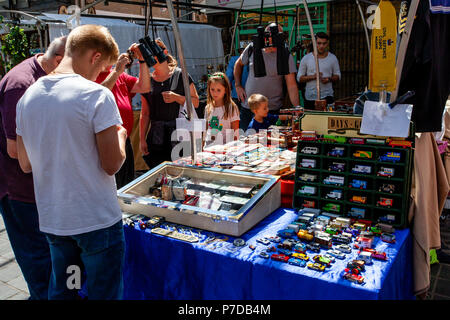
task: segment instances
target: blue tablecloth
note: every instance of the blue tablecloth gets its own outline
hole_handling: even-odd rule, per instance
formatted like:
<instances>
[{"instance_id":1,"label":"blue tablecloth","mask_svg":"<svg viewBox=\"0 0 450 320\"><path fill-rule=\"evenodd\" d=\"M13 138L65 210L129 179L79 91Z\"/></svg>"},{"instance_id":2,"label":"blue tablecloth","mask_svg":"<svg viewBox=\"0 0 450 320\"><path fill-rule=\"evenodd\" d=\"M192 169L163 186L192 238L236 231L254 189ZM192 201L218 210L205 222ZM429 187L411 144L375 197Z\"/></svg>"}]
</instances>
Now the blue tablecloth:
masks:
<instances>
[{"instance_id":1,"label":"blue tablecloth","mask_svg":"<svg viewBox=\"0 0 450 320\"><path fill-rule=\"evenodd\" d=\"M397 240L395 244L388 244L375 237L375 250L387 252L388 261L374 260L373 265L366 266L364 286L343 279L342 275L347 263L358 255L356 248L343 260L336 259L335 263L323 273L303 267L299 267L268 259L261 258L258 253L268 248L255 240L265 236L274 236L297 217L296 211L289 209L278 209L242 236L248 245L236 250L232 243L235 238L203 231L200 233L201 241L193 244L153 234L148 229L143 231L136 227L125 226L126 254L124 272L124 299L223 299L227 300L242 299L253 300L266 299L270 300L311 299L414 299L412 281L412 268L411 235L409 229L397 230L395 235ZM213 235L225 241L207 242L208 237ZM257 245L253 252L248 244ZM307 252L311 258L317 253Z\"/></svg>"}]
</instances>

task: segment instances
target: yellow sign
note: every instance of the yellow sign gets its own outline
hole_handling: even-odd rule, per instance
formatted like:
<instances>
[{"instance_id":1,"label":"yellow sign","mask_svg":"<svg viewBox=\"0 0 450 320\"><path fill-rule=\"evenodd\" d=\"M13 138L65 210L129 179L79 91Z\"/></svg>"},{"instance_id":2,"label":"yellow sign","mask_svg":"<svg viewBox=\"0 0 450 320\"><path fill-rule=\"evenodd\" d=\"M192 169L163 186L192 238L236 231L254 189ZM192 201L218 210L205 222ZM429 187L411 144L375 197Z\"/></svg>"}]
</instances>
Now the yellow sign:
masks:
<instances>
[{"instance_id":1,"label":"yellow sign","mask_svg":"<svg viewBox=\"0 0 450 320\"><path fill-rule=\"evenodd\" d=\"M373 25L371 41L371 52L369 72L369 89L374 92L381 92L383 89L390 92L394 91L396 86L396 50L397 28L397 18L395 9L390 1L381 0L376 10Z\"/></svg>"},{"instance_id":2,"label":"yellow sign","mask_svg":"<svg viewBox=\"0 0 450 320\"><path fill-rule=\"evenodd\" d=\"M328 130L347 130L351 129L358 130L360 129L362 120L361 118L356 118L336 117L329 117L328 120Z\"/></svg>"}]
</instances>

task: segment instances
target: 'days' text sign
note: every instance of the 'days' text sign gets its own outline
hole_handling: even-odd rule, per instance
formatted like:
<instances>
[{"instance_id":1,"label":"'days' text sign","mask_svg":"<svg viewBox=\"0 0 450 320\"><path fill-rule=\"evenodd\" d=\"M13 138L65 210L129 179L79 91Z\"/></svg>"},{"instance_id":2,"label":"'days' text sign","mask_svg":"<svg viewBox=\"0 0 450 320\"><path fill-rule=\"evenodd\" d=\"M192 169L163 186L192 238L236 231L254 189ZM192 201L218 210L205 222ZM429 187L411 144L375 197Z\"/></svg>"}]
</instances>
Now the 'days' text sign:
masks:
<instances>
[{"instance_id":1,"label":"'days' text sign","mask_svg":"<svg viewBox=\"0 0 450 320\"><path fill-rule=\"evenodd\" d=\"M328 120L328 130L355 130L359 131L359 130L361 126L362 119L360 118L334 117L329 117Z\"/></svg>"}]
</instances>

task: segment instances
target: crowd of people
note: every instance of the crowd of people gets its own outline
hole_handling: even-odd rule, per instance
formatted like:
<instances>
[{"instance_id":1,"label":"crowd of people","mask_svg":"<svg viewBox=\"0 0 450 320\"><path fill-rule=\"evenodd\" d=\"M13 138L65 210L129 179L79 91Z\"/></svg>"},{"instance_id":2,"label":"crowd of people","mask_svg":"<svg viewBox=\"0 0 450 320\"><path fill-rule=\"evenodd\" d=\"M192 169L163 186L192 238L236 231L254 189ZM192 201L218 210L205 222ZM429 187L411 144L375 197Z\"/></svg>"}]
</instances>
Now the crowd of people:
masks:
<instances>
[{"instance_id":1,"label":"crowd of people","mask_svg":"<svg viewBox=\"0 0 450 320\"><path fill-rule=\"evenodd\" d=\"M105 26L83 25L72 30L68 36L53 40L44 54L38 54L22 62L5 75L0 82L0 180L7 183L0 183L0 209L15 256L29 288L30 299L79 299L79 289L67 286L68 268L76 265L81 269L88 299L121 299L123 288L122 270L124 261L125 242L122 226L122 215L117 199L117 190L135 179L134 158L130 138L134 121L131 98L140 92L142 104L139 122L140 151L147 165L152 168L164 161L171 161L171 150L175 142L172 137L181 108L187 104L181 69L162 41L155 41L167 57L164 61L157 60L151 71L135 43L129 49L139 61L139 77L128 76L124 67L131 62L129 54L120 53L116 42ZM314 81L316 75L313 57L309 54L304 57L297 72L293 57L289 54L288 75L279 75L277 71L277 47L269 46L262 50L266 72L265 76L256 78L254 70L254 55L249 45L231 64L228 74L217 72L208 76L205 115L207 126L204 145L221 144L234 139L249 129L257 132L287 117L279 114L286 92L293 106L300 106L299 83L306 82L305 105L317 99ZM341 79L337 58L327 51L328 41L326 34L317 34L321 83L323 87L321 97L331 101L333 95L332 84ZM194 109L199 106L199 99L193 79L188 74L190 95Z\"/></svg>"}]
</instances>

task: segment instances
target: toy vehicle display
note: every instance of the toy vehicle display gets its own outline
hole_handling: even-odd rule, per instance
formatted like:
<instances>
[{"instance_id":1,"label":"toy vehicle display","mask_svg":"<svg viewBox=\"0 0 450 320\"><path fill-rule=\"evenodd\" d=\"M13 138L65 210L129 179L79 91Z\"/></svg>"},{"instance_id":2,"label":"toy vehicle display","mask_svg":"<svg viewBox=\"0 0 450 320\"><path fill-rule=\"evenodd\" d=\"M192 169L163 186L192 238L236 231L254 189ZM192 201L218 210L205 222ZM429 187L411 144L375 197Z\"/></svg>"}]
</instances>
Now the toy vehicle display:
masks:
<instances>
[{"instance_id":1,"label":"toy vehicle display","mask_svg":"<svg viewBox=\"0 0 450 320\"><path fill-rule=\"evenodd\" d=\"M349 216L356 218L364 218L365 214L365 209L358 208L352 207L349 212L348 211Z\"/></svg>"},{"instance_id":2,"label":"toy vehicle display","mask_svg":"<svg viewBox=\"0 0 450 320\"><path fill-rule=\"evenodd\" d=\"M333 190L327 194L326 197L326 198L330 199L334 199L337 200L341 199L343 194L342 190Z\"/></svg>"},{"instance_id":3,"label":"toy vehicle display","mask_svg":"<svg viewBox=\"0 0 450 320\"><path fill-rule=\"evenodd\" d=\"M391 194L395 192L395 185L393 184L384 183L380 186L379 191L380 192L389 193Z\"/></svg>"},{"instance_id":4,"label":"toy vehicle display","mask_svg":"<svg viewBox=\"0 0 450 320\"><path fill-rule=\"evenodd\" d=\"M394 243L396 242L396 238L394 234L386 233L382 233L381 238L382 241L385 242L390 243Z\"/></svg>"},{"instance_id":5,"label":"toy vehicle display","mask_svg":"<svg viewBox=\"0 0 450 320\"><path fill-rule=\"evenodd\" d=\"M307 244L307 249L314 252L320 252L320 244L313 242Z\"/></svg>"},{"instance_id":6,"label":"toy vehicle display","mask_svg":"<svg viewBox=\"0 0 450 320\"><path fill-rule=\"evenodd\" d=\"M271 257L271 259L276 261L287 262L290 258L290 257L283 254L272 254Z\"/></svg>"},{"instance_id":7,"label":"toy vehicle display","mask_svg":"<svg viewBox=\"0 0 450 320\"><path fill-rule=\"evenodd\" d=\"M301 153L310 154L317 154L319 153L319 149L316 147L305 147L301 149Z\"/></svg>"},{"instance_id":8,"label":"toy vehicle display","mask_svg":"<svg viewBox=\"0 0 450 320\"><path fill-rule=\"evenodd\" d=\"M345 149L342 147L333 147L327 154L328 156L339 157L343 157Z\"/></svg>"},{"instance_id":9,"label":"toy vehicle display","mask_svg":"<svg viewBox=\"0 0 450 320\"><path fill-rule=\"evenodd\" d=\"M303 173L305 174L300 175L299 178L302 181L309 182L313 182L318 178L316 177L318 176L309 174Z\"/></svg>"},{"instance_id":10,"label":"toy vehicle display","mask_svg":"<svg viewBox=\"0 0 450 320\"><path fill-rule=\"evenodd\" d=\"M309 259L309 258L306 254L302 253L298 253L294 252L293 254L292 252L292 257L306 261L310 260Z\"/></svg>"},{"instance_id":11,"label":"toy vehicle display","mask_svg":"<svg viewBox=\"0 0 450 320\"><path fill-rule=\"evenodd\" d=\"M361 180L353 179L349 186L349 187L362 189L366 189L367 187L367 181Z\"/></svg>"},{"instance_id":12,"label":"toy vehicle display","mask_svg":"<svg viewBox=\"0 0 450 320\"><path fill-rule=\"evenodd\" d=\"M377 172L377 176L386 177L393 177L395 172L394 168L381 167L379 171Z\"/></svg>"},{"instance_id":13,"label":"toy vehicle display","mask_svg":"<svg viewBox=\"0 0 450 320\"><path fill-rule=\"evenodd\" d=\"M316 166L316 160L312 159L302 159L301 163L300 164L301 167L306 168L315 168Z\"/></svg>"},{"instance_id":14,"label":"toy vehicle display","mask_svg":"<svg viewBox=\"0 0 450 320\"><path fill-rule=\"evenodd\" d=\"M295 258L291 258L288 260L288 264L293 265L300 267L305 267L306 265L306 261L299 259Z\"/></svg>"},{"instance_id":15,"label":"toy vehicle display","mask_svg":"<svg viewBox=\"0 0 450 320\"><path fill-rule=\"evenodd\" d=\"M349 200L352 202L364 204L367 202L367 197L363 196L355 196L355 195Z\"/></svg>"},{"instance_id":16,"label":"toy vehicle display","mask_svg":"<svg viewBox=\"0 0 450 320\"><path fill-rule=\"evenodd\" d=\"M344 184L344 177L340 176L337 176L331 175L329 176L323 180L324 185L325 184L334 185L343 186Z\"/></svg>"},{"instance_id":17,"label":"toy vehicle display","mask_svg":"<svg viewBox=\"0 0 450 320\"><path fill-rule=\"evenodd\" d=\"M338 204L328 203L322 208L324 211L331 212L329 211L338 212L339 214L340 210L340 205Z\"/></svg>"},{"instance_id":18,"label":"toy vehicle display","mask_svg":"<svg viewBox=\"0 0 450 320\"><path fill-rule=\"evenodd\" d=\"M396 152L388 152L383 155L379 157L379 161L395 162L399 162L401 158L401 157L400 153Z\"/></svg>"},{"instance_id":19,"label":"toy vehicle display","mask_svg":"<svg viewBox=\"0 0 450 320\"><path fill-rule=\"evenodd\" d=\"M313 257L313 261L316 261L314 262L319 263L325 265L325 267L329 267L331 264L331 260L326 258L322 255L317 255Z\"/></svg>"},{"instance_id":20,"label":"toy vehicle display","mask_svg":"<svg viewBox=\"0 0 450 320\"><path fill-rule=\"evenodd\" d=\"M340 251L344 253L351 253L352 250L351 247L345 244L340 244L336 246L335 245L335 249Z\"/></svg>"},{"instance_id":21,"label":"toy vehicle display","mask_svg":"<svg viewBox=\"0 0 450 320\"><path fill-rule=\"evenodd\" d=\"M366 151L358 150L352 154L354 155L352 156L359 158L364 158L371 159L372 157L372 152L370 151Z\"/></svg>"},{"instance_id":22,"label":"toy vehicle display","mask_svg":"<svg viewBox=\"0 0 450 320\"><path fill-rule=\"evenodd\" d=\"M345 259L345 257L346 257L344 253L338 250L330 250L326 253L338 259L342 259L341 260Z\"/></svg>"},{"instance_id":23,"label":"toy vehicle display","mask_svg":"<svg viewBox=\"0 0 450 320\"><path fill-rule=\"evenodd\" d=\"M371 166L363 165L354 165L356 166L352 168L352 173L361 174L370 174L371 172Z\"/></svg>"},{"instance_id":24,"label":"toy vehicle display","mask_svg":"<svg viewBox=\"0 0 450 320\"><path fill-rule=\"evenodd\" d=\"M410 148L412 147L412 143L410 141L404 140L392 140L390 141L389 142L389 146L394 147Z\"/></svg>"},{"instance_id":25,"label":"toy vehicle display","mask_svg":"<svg viewBox=\"0 0 450 320\"><path fill-rule=\"evenodd\" d=\"M316 187L310 186L302 186L300 190L298 190L299 195L300 194L313 195L316 193Z\"/></svg>"},{"instance_id":26,"label":"toy vehicle display","mask_svg":"<svg viewBox=\"0 0 450 320\"><path fill-rule=\"evenodd\" d=\"M345 163L342 163L334 162L329 166L328 170L331 171L341 172L344 171L345 167Z\"/></svg>"},{"instance_id":27,"label":"toy vehicle display","mask_svg":"<svg viewBox=\"0 0 450 320\"><path fill-rule=\"evenodd\" d=\"M309 263L308 262L307 267L310 269L323 272L325 270L325 266L319 263Z\"/></svg>"},{"instance_id":28,"label":"toy vehicle display","mask_svg":"<svg viewBox=\"0 0 450 320\"><path fill-rule=\"evenodd\" d=\"M298 238L307 241L312 241L314 239L314 235L310 233L306 230L299 230L299 232L297 234Z\"/></svg>"},{"instance_id":29,"label":"toy vehicle display","mask_svg":"<svg viewBox=\"0 0 450 320\"><path fill-rule=\"evenodd\" d=\"M377 206L388 207L386 208L391 208L393 204L393 199L381 197L379 201L377 201Z\"/></svg>"},{"instance_id":30,"label":"toy vehicle display","mask_svg":"<svg viewBox=\"0 0 450 320\"><path fill-rule=\"evenodd\" d=\"M306 208L314 208L315 206L315 201L305 200L303 200L303 207Z\"/></svg>"},{"instance_id":31,"label":"toy vehicle display","mask_svg":"<svg viewBox=\"0 0 450 320\"><path fill-rule=\"evenodd\" d=\"M350 138L349 141L350 144L364 144L364 139L362 138Z\"/></svg>"},{"instance_id":32,"label":"toy vehicle display","mask_svg":"<svg viewBox=\"0 0 450 320\"><path fill-rule=\"evenodd\" d=\"M364 277L360 275L349 272L345 272L347 273L344 273L343 278L345 279L359 284L363 284L364 282Z\"/></svg>"}]
</instances>

